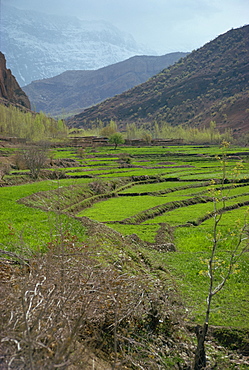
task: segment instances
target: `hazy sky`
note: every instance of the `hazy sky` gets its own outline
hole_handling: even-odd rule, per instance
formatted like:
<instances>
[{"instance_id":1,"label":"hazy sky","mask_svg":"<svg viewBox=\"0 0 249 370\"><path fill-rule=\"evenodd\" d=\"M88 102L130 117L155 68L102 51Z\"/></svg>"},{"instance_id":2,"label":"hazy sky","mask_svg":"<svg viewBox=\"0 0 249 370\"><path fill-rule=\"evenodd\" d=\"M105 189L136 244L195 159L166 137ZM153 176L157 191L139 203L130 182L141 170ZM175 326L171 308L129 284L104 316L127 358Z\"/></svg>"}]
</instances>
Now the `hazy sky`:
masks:
<instances>
[{"instance_id":1,"label":"hazy sky","mask_svg":"<svg viewBox=\"0 0 249 370\"><path fill-rule=\"evenodd\" d=\"M145 45L159 54L164 54L174 51L191 51L202 46L207 42L214 39L220 34L224 33L230 29L239 27L249 23L249 0L1 0L22 9L32 9L54 14L73 15L86 20L105 20L116 26L121 30L132 34L136 41Z\"/></svg>"}]
</instances>

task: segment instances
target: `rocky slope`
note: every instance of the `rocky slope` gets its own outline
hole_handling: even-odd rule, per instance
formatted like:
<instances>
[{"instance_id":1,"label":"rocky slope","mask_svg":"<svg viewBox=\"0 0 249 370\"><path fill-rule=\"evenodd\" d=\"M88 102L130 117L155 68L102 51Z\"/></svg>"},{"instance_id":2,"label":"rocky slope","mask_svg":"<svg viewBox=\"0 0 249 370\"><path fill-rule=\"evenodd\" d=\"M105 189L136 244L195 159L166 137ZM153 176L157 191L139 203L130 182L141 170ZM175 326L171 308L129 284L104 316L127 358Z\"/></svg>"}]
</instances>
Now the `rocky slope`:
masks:
<instances>
[{"instance_id":1,"label":"rocky slope","mask_svg":"<svg viewBox=\"0 0 249 370\"><path fill-rule=\"evenodd\" d=\"M13 104L22 106L29 109L31 108L29 100L27 96L23 90L21 89L14 76L12 75L11 70L6 68L6 60L4 54L0 52L0 97L3 103L4 102L8 102L13 103Z\"/></svg>"},{"instance_id":2,"label":"rocky slope","mask_svg":"<svg viewBox=\"0 0 249 370\"><path fill-rule=\"evenodd\" d=\"M51 15L43 13L27 10L21 10L8 5L1 4L1 23L2 43L1 48L8 61L8 65L12 70L21 86L26 85L35 80L55 76L67 70L73 70L96 69L124 60L132 56L142 54L149 54L149 50L137 44L131 36L123 33L107 22L87 21L82 21L75 17Z\"/></svg>"},{"instance_id":3,"label":"rocky slope","mask_svg":"<svg viewBox=\"0 0 249 370\"><path fill-rule=\"evenodd\" d=\"M127 123L137 121L144 122L165 121L173 125L188 125L194 127L208 127L211 120L215 120L218 128L222 131L230 129L239 136L249 131L249 46L249 25L241 28L231 30L208 43L198 50L194 51L174 65L164 70L148 81L124 93L88 109L77 115L69 121L70 125L77 127L89 126L95 120L100 119L107 123L110 119L115 119L122 128Z\"/></svg>"},{"instance_id":4,"label":"rocky slope","mask_svg":"<svg viewBox=\"0 0 249 370\"><path fill-rule=\"evenodd\" d=\"M170 65L174 63L187 54L185 53L176 52L161 56L136 56L122 62L117 63L97 70L67 71L58 76L52 78L35 81L23 88L29 97L33 107L38 111L42 111L51 115L71 114L75 114L80 112L84 109L123 92L146 81L151 77Z\"/></svg>"}]
</instances>

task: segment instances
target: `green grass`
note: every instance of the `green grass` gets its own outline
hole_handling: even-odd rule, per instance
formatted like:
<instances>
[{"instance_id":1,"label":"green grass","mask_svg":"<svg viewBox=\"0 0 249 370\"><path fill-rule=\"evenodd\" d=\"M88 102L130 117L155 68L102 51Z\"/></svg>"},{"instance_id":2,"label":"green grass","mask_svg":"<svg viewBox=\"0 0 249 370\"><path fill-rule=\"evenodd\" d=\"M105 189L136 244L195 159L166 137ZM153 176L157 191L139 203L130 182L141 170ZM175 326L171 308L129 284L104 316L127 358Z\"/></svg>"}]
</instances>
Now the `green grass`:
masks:
<instances>
[{"instance_id":1,"label":"green grass","mask_svg":"<svg viewBox=\"0 0 249 370\"><path fill-rule=\"evenodd\" d=\"M75 168L70 168L70 172L66 172L66 175L75 176L88 175L98 177L106 177L104 176L112 177L109 175L119 174L117 175L122 175L123 173L123 171L119 169L111 168L102 168L97 169L84 167L85 168L80 168L79 167L80 171Z\"/></svg>"},{"instance_id":2,"label":"green grass","mask_svg":"<svg viewBox=\"0 0 249 370\"><path fill-rule=\"evenodd\" d=\"M178 225L182 225L188 222L197 222L199 218L201 218L214 210L214 206L212 202L208 202L210 203L198 204L190 205L186 207L182 207L165 213L150 220L150 223L169 223L174 226ZM227 201L225 206L230 206L238 203L248 201L248 195L244 196L242 195ZM146 223L147 221L143 222Z\"/></svg>"},{"instance_id":3,"label":"green grass","mask_svg":"<svg viewBox=\"0 0 249 370\"><path fill-rule=\"evenodd\" d=\"M195 221L200 217L201 217L205 214L212 211L213 209L213 205L212 203L209 203L205 204L200 204L190 205L186 207L182 207L165 213L152 219L149 221L151 223L168 223L173 226L180 225L184 224L188 222ZM142 224L148 223L148 221L146 221Z\"/></svg>"},{"instance_id":4,"label":"green grass","mask_svg":"<svg viewBox=\"0 0 249 370\"><path fill-rule=\"evenodd\" d=\"M121 194L132 193L137 193L152 192L156 192L163 191L169 189L175 190L176 189L179 187L182 187L183 185L181 182L170 182L165 181L167 182L152 183L137 185L135 184L132 188L122 191ZM184 186L187 186L193 183L184 183L184 185Z\"/></svg>"},{"instance_id":5,"label":"green grass","mask_svg":"<svg viewBox=\"0 0 249 370\"><path fill-rule=\"evenodd\" d=\"M151 243L154 243L156 234L159 228L159 224L149 225L127 225L113 224L107 223L107 226L119 232L124 235L130 235L135 234L141 239Z\"/></svg>"},{"instance_id":6,"label":"green grass","mask_svg":"<svg viewBox=\"0 0 249 370\"><path fill-rule=\"evenodd\" d=\"M208 292L208 277L202 274L207 270L207 266L203 264L203 260L208 259L211 253L201 251L197 252L188 252L169 253L161 254L160 259L161 265L168 266L172 274L176 277L181 294L189 313L189 319L202 324L205 319L206 299ZM240 271L232 275L224 289L218 295L214 296L211 309L210 322L211 325L219 325L249 328L248 315L248 303L249 305L248 289L249 257L247 252L243 257L240 267ZM225 253L221 253L219 257L226 261L229 256ZM198 245L198 239L194 242ZM198 247L202 249L202 244ZM152 255L152 260L156 257Z\"/></svg>"},{"instance_id":7,"label":"green grass","mask_svg":"<svg viewBox=\"0 0 249 370\"><path fill-rule=\"evenodd\" d=\"M85 216L101 222L120 221L126 218L134 215L149 208L165 203L165 198L163 197L144 196L140 198L138 197L126 197L117 197L106 200L95 204L90 208L83 211L77 214L78 217Z\"/></svg>"},{"instance_id":8,"label":"green grass","mask_svg":"<svg viewBox=\"0 0 249 370\"><path fill-rule=\"evenodd\" d=\"M45 212L39 209L28 207L22 204L18 203L19 199L30 195L39 191L49 191L58 187L58 183L51 181L44 181L23 185L0 188L0 224L1 234L0 241L3 247L14 250L22 247L23 248L43 249L51 239L56 236L58 228L62 227L69 230L82 238L84 234L84 229L79 221L70 218L66 216L59 216L52 212ZM68 183L64 180L64 184Z\"/></svg>"},{"instance_id":9,"label":"green grass","mask_svg":"<svg viewBox=\"0 0 249 370\"><path fill-rule=\"evenodd\" d=\"M204 321L206 304L205 301L208 292L207 261L210 257L210 250L213 226L213 219L209 219L201 225L197 227L193 227L177 228L174 232L178 253L170 253L161 256L161 263L170 266L172 272L177 278L181 293L188 307L191 319L200 323ZM248 319L248 308L249 300L248 296L249 254L247 251L241 258L237 268L230 278L224 290L214 297L212 307L210 321L211 325L220 325L249 328ZM236 226L236 221L240 220L243 226L244 220L244 216L248 207L242 207L242 208L227 212L222 217L219 229L225 239L220 244L218 256L221 260L227 262L229 258L228 250L234 246L237 240L228 235Z\"/></svg>"},{"instance_id":10,"label":"green grass","mask_svg":"<svg viewBox=\"0 0 249 370\"><path fill-rule=\"evenodd\" d=\"M76 153L74 148L58 148L56 149L52 149L51 152L52 156L53 154L53 159L61 159L74 158L76 157Z\"/></svg>"},{"instance_id":11,"label":"green grass","mask_svg":"<svg viewBox=\"0 0 249 370\"><path fill-rule=\"evenodd\" d=\"M117 169L116 172L118 173L119 177L123 177L142 176L146 175L149 176L153 176L164 175L167 173L171 173L167 170L169 169L151 169L143 168L139 169L135 168L128 168L126 169ZM101 173L99 175L102 177L108 176L109 178L110 176L109 174L105 175L102 175ZM115 173L115 171L112 172Z\"/></svg>"},{"instance_id":12,"label":"green grass","mask_svg":"<svg viewBox=\"0 0 249 370\"><path fill-rule=\"evenodd\" d=\"M156 250L144 249L154 270L158 268L169 269L170 274L189 312L189 320L196 322L203 323L208 284L206 273L206 261L210 255L210 238L213 228L213 218L208 219L198 226L176 227L190 221L196 221L213 210L213 202L197 204L182 207L180 203L178 208L145 221L138 225L114 223L168 202L178 201L193 197L208 189L204 182L223 177L219 162L214 157L221 152L217 146L204 147L198 146L177 146L168 148L156 147L120 147L115 151L109 147L99 148L94 152L87 148L82 159L74 148L53 149L55 159L74 158L83 166L63 169L71 176L89 175L94 178L65 179L58 181L42 181L18 186L0 187L0 237L1 247L16 250L28 248L36 249L45 248L49 241L67 230L83 241L85 237L84 228L80 221L69 216L30 207L18 203L18 199L38 193L38 201L34 200L33 205L39 206L45 202L46 208L50 205L49 197L44 201L48 193L52 195L51 205L61 201L61 208L75 202L81 202L80 190L71 190L70 185L77 185L74 189L100 178L106 181L143 176L158 178L177 178L180 180L140 184L130 179L132 187L121 191L122 194L150 192L154 195L134 196L121 196L99 201L78 214L102 222L125 235L137 234L144 241L153 243L161 223L169 223L174 229L174 243L177 249L177 253L160 253ZM239 267L229 280L227 286L213 301L210 324L249 328L248 308L249 258L247 251L243 256ZM231 234L239 219L243 222L244 216L248 207L241 207L225 213L222 217L219 228L224 236L229 236L219 247L219 256L225 263L230 255L226 252L235 242ZM249 186L237 187L228 190L230 184L226 184L227 195L235 197L226 201L226 205L231 205L248 200ZM118 168L118 156L121 152L131 156L133 165L143 166L143 168ZM244 161L244 168L238 173L238 178L248 177L249 165L246 155L240 154ZM231 179L236 160L229 159L227 169L227 177ZM249 153L248 148L228 148L228 154ZM111 245L103 243L103 248L112 253ZM166 194L155 194L168 190L173 190ZM102 241L103 234L97 237ZM8 176L14 180L15 175ZM45 196L43 200L40 191ZM201 195L211 195L207 192ZM56 197L61 191L61 196Z\"/></svg>"},{"instance_id":13,"label":"green grass","mask_svg":"<svg viewBox=\"0 0 249 370\"><path fill-rule=\"evenodd\" d=\"M135 158L138 156L144 156L148 155L152 157L151 155L160 157L160 161L162 161L162 157L168 158L168 157L172 158L178 154L183 155L188 158L196 158L199 160L203 159L204 160L209 159L210 161L210 156L220 155L220 149L218 145L211 146L179 145L173 146L163 147L159 146L155 147L147 146L149 147L118 147L115 152L112 147L102 147L98 148L98 154L113 155L120 153L126 153L131 155ZM227 155L245 153L248 149L240 147L231 146L226 149Z\"/></svg>"},{"instance_id":14,"label":"green grass","mask_svg":"<svg viewBox=\"0 0 249 370\"><path fill-rule=\"evenodd\" d=\"M239 221L243 223L248 222L249 218L248 212L249 210L248 204L247 206L243 206L237 209L231 210L224 213L222 217L220 225L221 225L221 227L225 226L228 228L233 228L235 224ZM204 222L203 221L203 226L212 224L212 219L209 219ZM245 218L247 218L247 221L246 220Z\"/></svg>"}]
</instances>

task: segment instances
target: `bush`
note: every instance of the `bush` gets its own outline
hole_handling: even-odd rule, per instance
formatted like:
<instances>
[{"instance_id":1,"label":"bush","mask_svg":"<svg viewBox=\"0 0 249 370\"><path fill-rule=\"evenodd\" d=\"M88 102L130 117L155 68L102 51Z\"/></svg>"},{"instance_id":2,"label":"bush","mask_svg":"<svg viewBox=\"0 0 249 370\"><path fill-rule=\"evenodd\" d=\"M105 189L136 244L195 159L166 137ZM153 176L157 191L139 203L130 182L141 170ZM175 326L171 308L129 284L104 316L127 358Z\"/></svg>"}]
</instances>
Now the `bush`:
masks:
<instances>
[{"instance_id":1,"label":"bush","mask_svg":"<svg viewBox=\"0 0 249 370\"><path fill-rule=\"evenodd\" d=\"M0 167L0 181L3 181L4 180L4 176L7 175L9 175L10 171L11 168L9 164L5 163L7 164L2 165L2 167Z\"/></svg>"},{"instance_id":2,"label":"bush","mask_svg":"<svg viewBox=\"0 0 249 370\"><path fill-rule=\"evenodd\" d=\"M123 144L124 143L124 139L121 133L115 133L111 135L109 139L109 143L113 144L115 145L114 149L116 149L119 144Z\"/></svg>"},{"instance_id":3,"label":"bush","mask_svg":"<svg viewBox=\"0 0 249 370\"><path fill-rule=\"evenodd\" d=\"M48 152L46 147L42 146L31 146L29 147L24 149L22 155L25 163L27 167L30 171L31 176L33 179L37 179L41 170L41 169L44 165L47 159L47 154Z\"/></svg>"},{"instance_id":4,"label":"bush","mask_svg":"<svg viewBox=\"0 0 249 370\"><path fill-rule=\"evenodd\" d=\"M107 190L108 192L108 184L107 184L100 180L96 180L94 181L90 183L89 182L89 187L92 192L97 195L105 193Z\"/></svg>"}]
</instances>

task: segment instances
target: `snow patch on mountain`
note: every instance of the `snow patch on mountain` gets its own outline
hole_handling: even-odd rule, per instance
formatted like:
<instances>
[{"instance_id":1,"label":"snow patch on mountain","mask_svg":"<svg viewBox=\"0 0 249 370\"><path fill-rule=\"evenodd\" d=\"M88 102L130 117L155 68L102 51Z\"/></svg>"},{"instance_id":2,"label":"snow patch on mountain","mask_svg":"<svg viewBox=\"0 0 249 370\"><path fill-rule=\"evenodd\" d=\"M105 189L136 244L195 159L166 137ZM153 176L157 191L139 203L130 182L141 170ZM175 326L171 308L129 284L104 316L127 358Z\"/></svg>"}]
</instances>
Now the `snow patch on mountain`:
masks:
<instances>
[{"instance_id":1,"label":"snow patch on mountain","mask_svg":"<svg viewBox=\"0 0 249 370\"><path fill-rule=\"evenodd\" d=\"M131 56L156 53L136 43L132 36L124 33L109 23L104 21L84 21L72 16L64 16L52 15L30 10L22 10L2 3L1 10L2 15L1 28L1 51L5 54L8 68L10 68L21 86L24 86L32 81L55 76L67 70L78 70L97 69L127 59Z\"/></svg>"}]
</instances>

